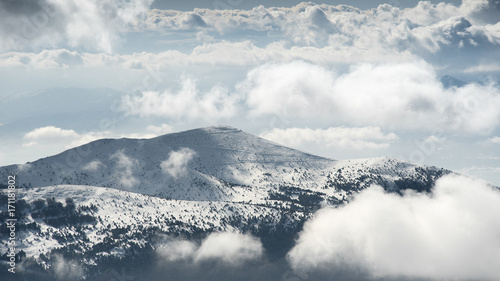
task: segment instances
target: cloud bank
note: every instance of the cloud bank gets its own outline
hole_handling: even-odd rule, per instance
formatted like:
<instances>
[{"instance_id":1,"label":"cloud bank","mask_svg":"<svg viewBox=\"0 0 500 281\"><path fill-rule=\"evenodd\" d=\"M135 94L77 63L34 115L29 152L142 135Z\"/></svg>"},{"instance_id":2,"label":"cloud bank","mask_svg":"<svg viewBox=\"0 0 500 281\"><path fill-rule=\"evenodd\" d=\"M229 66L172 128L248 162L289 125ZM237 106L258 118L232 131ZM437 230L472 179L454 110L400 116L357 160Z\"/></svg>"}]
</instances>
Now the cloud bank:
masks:
<instances>
[{"instance_id":1,"label":"cloud bank","mask_svg":"<svg viewBox=\"0 0 500 281\"><path fill-rule=\"evenodd\" d=\"M465 85L444 87L434 67L426 62L419 60L405 63L366 63L354 65L344 73L338 73L336 69L300 61L294 61L287 63L271 63L256 67L249 71L244 79L236 83L232 92L228 86L218 84L207 91L200 91L195 79L184 76L180 89L168 89L162 92L154 91L146 91L125 96L121 102L121 107L126 114L143 117L166 117L178 121L187 121L206 120L215 121L238 117L257 118L275 116L289 123L299 121L327 125L335 124L352 127L378 127L383 130L443 131L464 134L488 135L498 128L500 117L500 88L494 81L485 83L470 83Z\"/></svg>"},{"instance_id":2,"label":"cloud bank","mask_svg":"<svg viewBox=\"0 0 500 281\"><path fill-rule=\"evenodd\" d=\"M27 30L34 18L47 19L43 28L30 27L35 30L26 44L30 46L46 46L50 41L52 49L70 48L69 53L57 54L27 53L23 61L19 59L19 54L7 54L0 65L27 64L29 56L32 64L43 60L39 67L90 64L100 61L106 63L117 63L132 67L159 65L169 69L172 64L206 64L255 66L269 61L286 62L299 59L319 64L332 63L347 64L365 62L399 62L421 58L451 72L461 69L498 69L500 65L486 58L499 56L500 34L500 10L496 1L476 0L465 0L460 6L444 3L435 4L425 1L418 2L415 7L402 9L386 4L370 10L362 10L349 6L336 6L303 2L291 8L256 7L250 10L228 10L198 9L186 12L171 10L148 10L151 0L137 0L106 2L90 0L79 6L71 1L61 2L47 0L28 4L29 9L16 13L17 1L4 1L5 17L16 27ZM167 51L149 52L145 46L142 52L113 57L106 57L121 38L117 35L129 31L151 32L167 45L170 40L163 40L164 35L183 34L172 38L173 45ZM105 53L97 54L74 53L79 46ZM15 36L4 36L5 46L13 46ZM185 47L180 48L176 41L189 38ZM21 35L24 31L10 28L17 31L14 35ZM52 11L49 16L45 10ZM22 48L10 48L17 51ZM4 29L6 35L11 34Z\"/></svg>"},{"instance_id":3,"label":"cloud bank","mask_svg":"<svg viewBox=\"0 0 500 281\"><path fill-rule=\"evenodd\" d=\"M444 88L432 66L423 62L387 64L362 64L352 67L348 73L338 75L327 68L299 61L283 64L270 64L255 68L248 73L246 80L241 83L239 90L244 93L251 115L275 115L285 119L307 118L311 120L332 120L358 126L378 126L385 129L439 130L475 134L488 134L499 126L500 89L493 84L482 85L473 83L462 87Z\"/></svg>"},{"instance_id":4,"label":"cloud bank","mask_svg":"<svg viewBox=\"0 0 500 281\"><path fill-rule=\"evenodd\" d=\"M420 278L436 280L499 280L500 248L500 221L498 217L500 210L500 191L481 181L470 179L462 176L450 175L439 179L431 194L406 193L402 196L385 193L381 187L373 186L357 195L351 203L341 208L320 210L313 219L307 222L294 248L288 254L289 262L294 269L305 274L315 271L328 271L343 268L351 268L370 273L374 278Z\"/></svg>"},{"instance_id":5,"label":"cloud bank","mask_svg":"<svg viewBox=\"0 0 500 281\"><path fill-rule=\"evenodd\" d=\"M184 12L168 10L152 10L148 15L145 26L149 29L166 32L198 29L202 28L202 32L214 38L218 35L239 33L244 34L252 33L261 35L255 43L267 44L281 41L294 48L311 47L309 51L319 48L331 47L330 55L340 58L347 56L353 59L358 56L375 59L386 57L384 53L389 53L393 56L407 52L419 55L429 55L438 52L446 52L451 49L464 53L480 49L489 52L488 46L499 46L498 23L500 10L496 1L486 1L466 0L459 6L445 3L433 4L423 0L412 8L402 9L386 4L381 5L376 8L364 11L350 6L335 6L324 4L319 5L309 2L300 3L290 8L268 8L260 6L250 10L223 10L197 9L193 12Z\"/></svg>"}]
</instances>

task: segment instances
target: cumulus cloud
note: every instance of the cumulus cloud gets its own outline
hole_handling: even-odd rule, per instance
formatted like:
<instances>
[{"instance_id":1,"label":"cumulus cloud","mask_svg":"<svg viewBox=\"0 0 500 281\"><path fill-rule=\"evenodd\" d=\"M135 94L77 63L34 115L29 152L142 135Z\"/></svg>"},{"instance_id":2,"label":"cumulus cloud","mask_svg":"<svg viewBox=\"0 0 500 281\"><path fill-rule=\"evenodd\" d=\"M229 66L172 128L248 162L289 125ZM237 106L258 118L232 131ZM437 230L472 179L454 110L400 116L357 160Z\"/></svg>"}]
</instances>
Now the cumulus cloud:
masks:
<instances>
[{"instance_id":1,"label":"cumulus cloud","mask_svg":"<svg viewBox=\"0 0 500 281\"><path fill-rule=\"evenodd\" d=\"M495 17L499 11L497 2L492 1L470 0L463 2L461 6L443 3L435 4L421 0L414 8L400 9L385 3L374 9L364 11L348 6L319 5L310 2L298 4L290 8L267 8L260 6L250 10L226 10L196 9L196 14L189 12L155 10L149 13L147 26L151 29L172 30L192 29L192 24L185 25L186 20L194 15L209 30L219 34L239 32L244 36L249 30L265 35L258 39L266 43L283 41L293 47L286 51L299 47L312 47L302 51L319 51L319 48L332 47L329 56L349 56L352 60L364 53L363 57L382 60L388 52L393 56L408 52L420 55L424 52L435 53L441 50L445 52L450 48L463 51L465 56L467 50L480 48L485 52L498 53L489 47L498 45L498 26L493 25L498 22L499 17Z\"/></svg>"},{"instance_id":2,"label":"cumulus cloud","mask_svg":"<svg viewBox=\"0 0 500 281\"><path fill-rule=\"evenodd\" d=\"M438 180L431 194L421 194L409 191L402 196L386 193L380 186L373 186L359 193L350 204L336 209L325 209L318 211L312 219L306 223L294 248L289 252L288 257L293 268L304 273L315 271L327 271L339 268L353 268L368 272L373 276L379 278L398 278L402 277L438 280L450 279L459 280L498 280L500 257L497 252L500 247L500 222L497 217L500 210L500 191L491 187L484 182L456 175L449 175Z\"/></svg>"},{"instance_id":3,"label":"cumulus cloud","mask_svg":"<svg viewBox=\"0 0 500 281\"><path fill-rule=\"evenodd\" d=\"M125 112L132 115L138 115L144 117L150 116L167 117L178 119L193 119L216 120L233 116L236 112L238 105L238 97L234 95L229 95L228 90L224 87L219 85L213 87L207 92L200 92L197 87L196 80L189 77L183 77L181 88L178 92L167 90L163 92L147 91L138 94L125 96L122 101L122 106Z\"/></svg>"},{"instance_id":4,"label":"cumulus cloud","mask_svg":"<svg viewBox=\"0 0 500 281\"><path fill-rule=\"evenodd\" d=\"M162 172L171 176L175 178L186 175L189 162L191 161L196 154L196 152L189 148L182 148L178 150L170 152L168 158L164 161L162 161L160 165Z\"/></svg>"},{"instance_id":5,"label":"cumulus cloud","mask_svg":"<svg viewBox=\"0 0 500 281\"><path fill-rule=\"evenodd\" d=\"M264 252L262 244L258 239L250 235L230 232L222 232L218 233L212 233L199 244L184 240L172 241L159 248L158 253L161 257L167 261L177 261L175 260L190 261L196 263L213 260L222 262L225 264L236 266L240 265L247 261L255 260L261 257Z\"/></svg>"},{"instance_id":6,"label":"cumulus cloud","mask_svg":"<svg viewBox=\"0 0 500 281\"><path fill-rule=\"evenodd\" d=\"M335 120L358 126L378 126L382 128L395 129L433 130L438 129L466 133L479 133L486 134L497 128L500 113L497 109L500 105L500 89L493 84L482 85L473 84L445 89L439 80L435 71L429 64L423 62L378 64L363 64L352 67L349 72L339 75L324 67L303 62L292 62L284 64L270 64L258 67L249 72L246 79L239 85L239 89L246 97L246 103L250 110L250 115L276 115L283 119L304 118L311 120Z\"/></svg>"},{"instance_id":7,"label":"cumulus cloud","mask_svg":"<svg viewBox=\"0 0 500 281\"><path fill-rule=\"evenodd\" d=\"M330 94L334 84L335 74L320 66L310 64L298 61L287 64L271 64L262 66L252 70L247 74L247 79L239 85L240 90L247 94L246 102L250 108L253 115L265 114L294 115L303 116L309 113L313 106L318 113L328 112L334 110L331 106Z\"/></svg>"},{"instance_id":8,"label":"cumulus cloud","mask_svg":"<svg viewBox=\"0 0 500 281\"><path fill-rule=\"evenodd\" d=\"M8 54L0 58L0 65L24 65L28 63L41 67L73 65L115 64L134 69L157 66L170 69L172 65L206 64L253 65L271 61L284 62L299 59L321 64L334 63L349 64L359 62L407 61L419 57L452 73L464 69L471 71L492 61L484 58L500 56L500 23L489 20L489 24L474 20L484 18L480 14L498 10L498 5L493 2L470 0L459 6L444 3L434 4L422 0L413 8L401 9L385 4L373 9L364 11L348 6L335 6L323 4L302 3L290 8L267 8L260 6L250 10L225 10L199 9L187 12L168 10L150 10L142 28L159 32L157 36L174 31L193 40L194 47L188 46L192 53L173 50L156 53L141 52L128 55L107 56L103 54L89 54L60 52L44 54Z\"/></svg>"},{"instance_id":9,"label":"cumulus cloud","mask_svg":"<svg viewBox=\"0 0 500 281\"><path fill-rule=\"evenodd\" d=\"M52 126L44 126L46 127L41 127L28 132L23 137L26 142L22 145L26 147L45 146L57 146L62 149L66 148L67 149L79 146L85 144L103 137L109 134L108 132L91 132L83 134L80 134L73 130L69 129L63 129L58 127Z\"/></svg>"},{"instance_id":10,"label":"cumulus cloud","mask_svg":"<svg viewBox=\"0 0 500 281\"><path fill-rule=\"evenodd\" d=\"M463 1L461 7L462 11L472 18L472 19L480 24L495 24L499 22L500 18L500 3L495 0L467 0Z\"/></svg>"},{"instance_id":11,"label":"cumulus cloud","mask_svg":"<svg viewBox=\"0 0 500 281\"><path fill-rule=\"evenodd\" d=\"M3 4L13 25L33 34L27 45L44 45L48 40L53 48L85 46L109 53L118 39L119 32L138 30L143 31L155 30L158 37L174 31L199 43L190 54L172 50L156 54L140 53L109 58L93 58L107 62L119 62L132 68L141 68L146 64L159 64L170 67L172 63L228 63L237 65L261 63L270 61L288 61L292 59L303 59L318 63L333 62L345 63L396 60L405 60L419 56L454 71L458 65L470 67L478 61L468 57L486 56L491 57L499 55L500 27L495 13L499 12L497 2L476 0L464 1L461 6L443 3L433 4L422 0L413 8L401 9L385 4L373 9L364 11L351 6L335 6L323 4L301 3L289 8L267 8L260 6L250 10L230 10L196 9L192 11L148 10L151 0L124 0L111 3L90 0L77 7L72 1L61 3L50 0L26 4L21 14L18 10L23 5ZM40 65L59 65L82 64L81 56L90 57L89 54L71 54L63 53L61 58L41 60ZM29 56L20 55L10 59L9 64L24 64L30 60ZM450 48L460 53L440 62L432 55L439 54L446 58ZM41 29L33 24L34 18L48 22ZM211 38L212 43L207 43L205 38ZM7 36L2 39L16 41ZM84 59L85 64L90 63L89 59ZM23 34L21 29L14 34Z\"/></svg>"},{"instance_id":12,"label":"cumulus cloud","mask_svg":"<svg viewBox=\"0 0 500 281\"><path fill-rule=\"evenodd\" d=\"M96 140L108 137L109 138L113 137L118 138L152 138L158 136L158 134L164 134L172 131L172 127L166 124L162 124L159 126L155 126L151 125L147 127L145 133L115 133L108 131L92 131L84 133L77 133L76 131L69 129L63 129L58 127L52 126L41 127L25 133L23 138L26 142L22 145L26 147L43 146L57 146L63 149L68 149L80 146Z\"/></svg>"},{"instance_id":13,"label":"cumulus cloud","mask_svg":"<svg viewBox=\"0 0 500 281\"><path fill-rule=\"evenodd\" d=\"M47 127L43 127L35 129L25 134L24 137L25 139L34 140L42 139L47 138L74 138L78 136L78 134L73 130L67 130L63 129L53 126L45 126Z\"/></svg>"},{"instance_id":14,"label":"cumulus cloud","mask_svg":"<svg viewBox=\"0 0 500 281\"><path fill-rule=\"evenodd\" d=\"M115 168L114 175L117 179L117 180L124 188L129 189L133 187L139 183L139 181L134 175L134 171L139 167L139 163L137 159L132 158L126 155L123 150L119 150L110 156L110 160L114 160L115 164Z\"/></svg>"},{"instance_id":15,"label":"cumulus cloud","mask_svg":"<svg viewBox=\"0 0 500 281\"><path fill-rule=\"evenodd\" d=\"M335 127L331 127L327 129L294 128L280 129L276 128L260 135L262 137L281 144L289 146L297 146L305 143L312 144L317 144L329 147L330 146L353 149L376 149L387 148L390 142L398 139L397 135L393 133L384 134L379 127L363 127L357 128Z\"/></svg>"},{"instance_id":16,"label":"cumulus cloud","mask_svg":"<svg viewBox=\"0 0 500 281\"><path fill-rule=\"evenodd\" d=\"M83 1L66 1L45 0L41 1L0 1L0 16L6 24L0 27L1 40L3 51L44 47L53 47L59 44L109 52L113 51L113 46L119 39L117 33L136 30L144 18L147 11L153 0L141 0L99 1L91 0Z\"/></svg>"},{"instance_id":17,"label":"cumulus cloud","mask_svg":"<svg viewBox=\"0 0 500 281\"><path fill-rule=\"evenodd\" d=\"M65 68L83 65L85 64L85 59L83 55L75 51L71 51L64 49L56 49L54 50L44 50L38 53L22 52L13 52L2 54L0 57L0 66L5 67L15 67L19 66L23 67L44 68Z\"/></svg>"},{"instance_id":18,"label":"cumulus cloud","mask_svg":"<svg viewBox=\"0 0 500 281\"><path fill-rule=\"evenodd\" d=\"M148 12L148 16L145 25L150 29L162 31L181 30L193 30L201 28L207 27L207 23L204 21L203 17L199 14L195 12L183 12L171 10L159 10L155 9Z\"/></svg>"}]
</instances>

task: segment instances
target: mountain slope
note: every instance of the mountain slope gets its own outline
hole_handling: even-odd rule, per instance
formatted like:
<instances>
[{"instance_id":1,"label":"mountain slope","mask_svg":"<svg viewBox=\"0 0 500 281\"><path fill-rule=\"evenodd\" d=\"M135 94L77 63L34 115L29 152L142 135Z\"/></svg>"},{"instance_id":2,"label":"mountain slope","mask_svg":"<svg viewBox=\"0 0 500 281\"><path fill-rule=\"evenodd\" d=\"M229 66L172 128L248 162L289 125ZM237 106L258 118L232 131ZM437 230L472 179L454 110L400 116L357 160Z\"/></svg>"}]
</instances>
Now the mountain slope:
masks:
<instances>
[{"instance_id":1,"label":"mountain slope","mask_svg":"<svg viewBox=\"0 0 500 281\"><path fill-rule=\"evenodd\" d=\"M374 182L393 189L396 187L395 181L407 177L419 178L429 171L437 171L433 168L425 168L392 159L376 159L337 161L312 155L299 151L281 146L230 127L211 127L170 134L150 139L102 139L64 152L60 154L22 165L14 165L0 168L0 175L16 174L21 187L36 187L65 184L107 187L161 197L183 200L211 200L234 201L262 200L267 198L269 191L276 191L281 186L289 186L318 191L324 191L332 197L335 193L363 188Z\"/></svg>"},{"instance_id":2,"label":"mountain slope","mask_svg":"<svg viewBox=\"0 0 500 281\"><path fill-rule=\"evenodd\" d=\"M26 270L49 272L57 267L59 256L79 262L87 277L95 276L111 264L129 264L139 260L148 261L157 255L157 249L166 243L164 237L187 237L193 239L202 239L212 232L227 231L253 234L260 239L269 255L282 258L289 249L303 224L317 209L328 205L333 207L348 203L353 194L373 184L382 185L388 192L400 192L407 188L419 191L429 191L437 179L451 171L413 164L385 157L369 159L335 160L316 156L282 146L229 127L209 127L161 136L150 139L102 139L28 164L0 167L0 176L17 175L17 236L21 242L18 246ZM0 193L1 253L6 261L8 233L5 222L9 218L6 210L7 192L4 188Z\"/></svg>"}]
</instances>

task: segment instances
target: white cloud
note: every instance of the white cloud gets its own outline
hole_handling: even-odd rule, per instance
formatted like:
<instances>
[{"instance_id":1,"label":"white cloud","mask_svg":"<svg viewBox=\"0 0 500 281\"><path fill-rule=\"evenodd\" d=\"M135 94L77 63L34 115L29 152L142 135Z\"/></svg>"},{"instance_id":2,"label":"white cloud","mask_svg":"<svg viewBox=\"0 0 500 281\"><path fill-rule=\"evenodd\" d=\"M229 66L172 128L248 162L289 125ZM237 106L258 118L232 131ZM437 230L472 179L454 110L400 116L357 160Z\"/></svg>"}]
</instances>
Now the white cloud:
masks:
<instances>
[{"instance_id":1,"label":"white cloud","mask_svg":"<svg viewBox=\"0 0 500 281\"><path fill-rule=\"evenodd\" d=\"M378 126L384 129L442 130L478 134L486 134L498 127L500 118L500 94L500 89L492 84L487 85L471 84L458 88L444 89L433 68L425 62L377 64L363 64L352 67L348 73L337 75L327 68L303 62L293 62L284 64L269 64L254 69L248 73L246 80L239 85L239 89L246 97L246 102L252 115L275 115L283 119L334 120L357 126Z\"/></svg>"},{"instance_id":2,"label":"white cloud","mask_svg":"<svg viewBox=\"0 0 500 281\"><path fill-rule=\"evenodd\" d=\"M35 140L50 138L75 138L79 136L74 130L67 130L63 129L53 126L45 126L47 127L43 127L35 129L29 132L24 135L24 139Z\"/></svg>"},{"instance_id":3,"label":"white cloud","mask_svg":"<svg viewBox=\"0 0 500 281\"><path fill-rule=\"evenodd\" d=\"M405 19L411 21L411 22L420 26L428 26L437 23L441 21L461 14L459 7L455 6L455 5L443 2L436 4L434 4L428 1L419 1L417 5L413 8L407 9L402 10L401 18Z\"/></svg>"},{"instance_id":4,"label":"white cloud","mask_svg":"<svg viewBox=\"0 0 500 281\"><path fill-rule=\"evenodd\" d=\"M206 23L201 15L195 12L183 12L171 10L162 10L154 9L149 11L145 24L149 29L161 31L180 30L194 30L206 27L208 23Z\"/></svg>"},{"instance_id":5,"label":"white cloud","mask_svg":"<svg viewBox=\"0 0 500 281\"><path fill-rule=\"evenodd\" d=\"M38 68L65 68L83 65L85 64L85 56L75 51L70 51L66 49L55 49L53 50L44 50L38 53L28 52L13 52L5 53L0 56L0 66L5 67L15 67L20 66Z\"/></svg>"},{"instance_id":6,"label":"white cloud","mask_svg":"<svg viewBox=\"0 0 500 281\"><path fill-rule=\"evenodd\" d=\"M196 152L189 148L182 148L178 150L170 152L168 158L160 164L163 173L168 174L175 178L186 175L189 162L191 161L196 154Z\"/></svg>"},{"instance_id":7,"label":"white cloud","mask_svg":"<svg viewBox=\"0 0 500 281\"><path fill-rule=\"evenodd\" d=\"M494 24L499 22L500 16L500 3L495 0L463 0L460 8L463 13L467 15L478 24Z\"/></svg>"},{"instance_id":8,"label":"white cloud","mask_svg":"<svg viewBox=\"0 0 500 281\"><path fill-rule=\"evenodd\" d=\"M240 90L246 93L247 97L246 101L251 110L251 115L269 114L306 116L311 114L313 108L316 113L321 114L334 110L330 96L331 91L334 85L335 74L322 67L298 61L285 64L270 64L259 67L250 71L247 76L246 80L239 85Z\"/></svg>"},{"instance_id":9,"label":"white cloud","mask_svg":"<svg viewBox=\"0 0 500 281\"><path fill-rule=\"evenodd\" d=\"M20 171L29 171L27 170L31 169L32 165L27 163L23 163L25 164L21 164L17 165L17 169Z\"/></svg>"},{"instance_id":10,"label":"white cloud","mask_svg":"<svg viewBox=\"0 0 500 281\"><path fill-rule=\"evenodd\" d=\"M107 132L97 133L91 132L84 134L79 134L73 130L67 130L63 129L53 126L47 126L32 130L24 135L24 139L29 141L22 145L26 147L39 146L60 146L62 150L63 148L67 149L79 146L101 138L108 134Z\"/></svg>"},{"instance_id":11,"label":"white cloud","mask_svg":"<svg viewBox=\"0 0 500 281\"><path fill-rule=\"evenodd\" d=\"M99 169L104 167L104 164L99 160L94 160L86 164L82 167L83 170L92 171L97 171Z\"/></svg>"},{"instance_id":12,"label":"white cloud","mask_svg":"<svg viewBox=\"0 0 500 281\"><path fill-rule=\"evenodd\" d=\"M496 145L500 144L500 137L496 136L493 136L488 138L477 142L477 144L479 144L483 146L489 146Z\"/></svg>"},{"instance_id":13,"label":"white cloud","mask_svg":"<svg viewBox=\"0 0 500 281\"><path fill-rule=\"evenodd\" d=\"M120 183L125 189L129 189L133 187L139 183L139 180L134 176L134 172L139 166L139 161L126 155L123 150L121 150L116 152L110 156L110 160L115 160L115 168L114 175L117 179L118 183Z\"/></svg>"},{"instance_id":14,"label":"white cloud","mask_svg":"<svg viewBox=\"0 0 500 281\"><path fill-rule=\"evenodd\" d=\"M498 250L500 246L500 222L497 217L500 210L500 191L492 188L483 182L461 176L451 175L439 179L431 194L406 193L402 196L385 193L381 187L373 186L357 195L353 201L341 208L320 210L305 226L294 248L288 254L289 261L296 270L306 272L347 267L366 270L375 277L403 277L439 280L447 279L462 280L497 280L500 275Z\"/></svg>"},{"instance_id":15,"label":"white cloud","mask_svg":"<svg viewBox=\"0 0 500 281\"><path fill-rule=\"evenodd\" d=\"M398 136L393 133L384 134L379 127L365 127L357 128L335 127L331 127L327 129L296 128L278 129L276 128L268 132L263 133L260 136L269 140L288 146L297 146L305 143L322 145L327 147L332 146L343 148L355 149L359 150L364 149L376 149L387 148L390 142L398 139Z\"/></svg>"},{"instance_id":16,"label":"white cloud","mask_svg":"<svg viewBox=\"0 0 500 281\"><path fill-rule=\"evenodd\" d=\"M344 48L338 48L334 46L317 47L307 46L302 47L298 46L289 47L285 42L280 41L261 47L247 39L235 42L224 40L209 43L205 42L193 48L192 53L183 53L176 50L171 50L157 53L141 52L128 55L98 53L94 54L90 53L71 51L65 49L45 50L38 53L30 52L10 52L0 55L0 67L24 67L30 69L41 69L54 68L65 69L69 67L83 67L90 70L102 67L120 67L127 71L135 71L139 69L160 69L162 74L171 71L172 66L187 67L194 65L206 66L206 65L250 67L270 62L289 62L295 60L302 60L320 64L349 64L359 62L375 62L408 61L416 57L408 52L400 53L393 53L386 51L374 55L374 52L369 52L365 49L352 49L348 51Z\"/></svg>"},{"instance_id":17,"label":"white cloud","mask_svg":"<svg viewBox=\"0 0 500 281\"><path fill-rule=\"evenodd\" d=\"M491 63L475 65L468 68L464 70L464 73L484 72L500 72L500 64L492 62L489 62Z\"/></svg>"},{"instance_id":18,"label":"white cloud","mask_svg":"<svg viewBox=\"0 0 500 281\"><path fill-rule=\"evenodd\" d=\"M180 260L198 263L210 260L217 260L229 265L238 266L247 261L258 259L263 255L264 251L262 244L260 240L250 235L230 232L222 232L218 233L212 233L198 245L196 243L184 240L171 241L160 247L157 252L165 261L175 261Z\"/></svg>"},{"instance_id":19,"label":"white cloud","mask_svg":"<svg viewBox=\"0 0 500 281\"><path fill-rule=\"evenodd\" d=\"M24 139L29 141L22 145L28 147L40 145L57 145L67 149L79 146L104 137L110 134L107 132L91 132L84 134L80 134L75 131L70 129L68 130L53 126L48 126L35 129L29 132L24 135Z\"/></svg>"},{"instance_id":20,"label":"white cloud","mask_svg":"<svg viewBox=\"0 0 500 281\"><path fill-rule=\"evenodd\" d=\"M331 47L339 53L332 53L328 56L348 56L353 60L360 55L380 61L389 53L393 56L407 52L420 54L424 51L434 53L447 46L460 49L461 44L467 43L471 40L482 40L483 36L497 39L488 42L494 45L498 45L498 27L487 25L481 19L481 14L498 14L498 5L493 2L472 0L466 1L460 6L444 3L434 4L424 1L419 2L416 7L401 10L386 3L372 10L364 11L348 6L333 6L324 4L302 3L290 8L265 8L260 6L250 10L223 10L196 9L196 15L206 23L207 32L223 34L238 31L244 39L249 30L262 34L260 40L268 43L284 41L293 48L302 47L316 47L318 51L323 47ZM194 13L190 12L153 10L149 13L147 26L151 29L170 30L192 29L184 26L183 22ZM489 15L489 23L496 24L499 17L492 21L493 16ZM492 52L492 49L484 48L484 52ZM487 8L488 4L497 8ZM468 26L470 20L474 26ZM481 30L480 34L472 31ZM481 43L488 45L487 41Z\"/></svg>"},{"instance_id":21,"label":"white cloud","mask_svg":"<svg viewBox=\"0 0 500 281\"><path fill-rule=\"evenodd\" d=\"M164 134L169 133L173 131L172 126L164 123L158 126L150 125L145 129L148 131L157 134Z\"/></svg>"},{"instance_id":22,"label":"white cloud","mask_svg":"<svg viewBox=\"0 0 500 281\"><path fill-rule=\"evenodd\" d=\"M115 43L119 41L118 33L137 29L145 16L146 12L153 0L141 0L99 1L92 0L82 1L66 1L46 0L44 1L27 1L1 2L0 16L7 24L0 29L3 51L44 47L53 47L59 45L68 45L72 47L84 47L88 49L112 52Z\"/></svg>"},{"instance_id":23,"label":"white cloud","mask_svg":"<svg viewBox=\"0 0 500 281\"><path fill-rule=\"evenodd\" d=\"M65 148L68 149L80 146L88 143L105 137L109 135L111 133L107 132L88 132L90 133L80 134L74 138L75 139L68 144Z\"/></svg>"},{"instance_id":24,"label":"white cloud","mask_svg":"<svg viewBox=\"0 0 500 281\"><path fill-rule=\"evenodd\" d=\"M488 138L486 141L486 143L491 144L500 144L500 137L490 137L492 138Z\"/></svg>"},{"instance_id":25,"label":"white cloud","mask_svg":"<svg viewBox=\"0 0 500 281\"><path fill-rule=\"evenodd\" d=\"M26 147L43 146L57 146L61 149L68 149L80 146L99 139L107 137L124 138L151 138L155 137L160 133L167 133L172 131L171 127L165 123L157 127L153 126L148 126L146 130L153 133L115 133L108 131L101 131L97 132L93 131L80 134L73 130L68 130L52 126L48 126L35 129L25 134L23 139L27 141L22 145Z\"/></svg>"},{"instance_id":26,"label":"white cloud","mask_svg":"<svg viewBox=\"0 0 500 281\"><path fill-rule=\"evenodd\" d=\"M263 255L263 248L261 242L257 239L251 236L237 233L226 232L224 233L214 233L208 236L202 243L195 256L195 261L200 261L214 259L224 261L222 262L238 265L245 261L257 259Z\"/></svg>"},{"instance_id":27,"label":"white cloud","mask_svg":"<svg viewBox=\"0 0 500 281\"><path fill-rule=\"evenodd\" d=\"M185 240L175 240L159 247L157 251L161 258L167 261L188 260L192 259L196 252L199 246L193 242Z\"/></svg>"},{"instance_id":28,"label":"white cloud","mask_svg":"<svg viewBox=\"0 0 500 281\"><path fill-rule=\"evenodd\" d=\"M442 144L446 142L447 141L446 137L442 136L438 134L436 135L431 135L424 139L422 143L424 144L427 143Z\"/></svg>"},{"instance_id":29,"label":"white cloud","mask_svg":"<svg viewBox=\"0 0 500 281\"><path fill-rule=\"evenodd\" d=\"M67 260L61 255L57 254L55 257L55 262L53 266L54 274L55 272L55 277L59 280L78 280L84 276L82 266L78 263L74 261Z\"/></svg>"},{"instance_id":30,"label":"white cloud","mask_svg":"<svg viewBox=\"0 0 500 281\"><path fill-rule=\"evenodd\" d=\"M195 79L183 76L181 88L177 93L167 90L162 93L153 91L146 91L139 94L125 96L122 101L122 107L128 114L137 115L145 117L149 116L168 117L178 119L191 119L216 120L233 116L236 112L238 100L237 96L228 94L228 90L222 86L214 86L207 92L200 92L197 87Z\"/></svg>"},{"instance_id":31,"label":"white cloud","mask_svg":"<svg viewBox=\"0 0 500 281\"><path fill-rule=\"evenodd\" d=\"M371 10L364 11L348 6L335 6L323 4L302 3L290 8L267 8L260 6L250 10L224 10L198 9L194 11L152 10L146 11L152 1L148 0L117 1L113 3L91 0L76 8L74 1L58 2L46 0L41 2L52 5L55 12L44 28L36 28L27 45L41 45L51 42L53 48L84 46L109 53L119 38L115 35L127 31L157 31L156 35L162 37L172 31L186 36L199 45L189 54L173 50L155 54L139 53L105 58L104 54L65 54L65 58L54 59L42 57L32 61L42 66L61 66L82 63L81 57L94 58L82 62L86 64L101 62L106 63L122 63L130 67L141 67L145 64L160 64L166 67L176 64L219 64L250 65L272 61L289 61L293 59L309 60L316 63L335 62L378 62L392 60L402 60L441 51L446 53L450 47L464 54L444 63L471 65L472 61L460 58L470 56L469 50L491 56L498 55L495 46L500 45L500 23L490 21L498 4L486 1L466 1L459 7L445 3L433 4L423 1L413 8L401 9L385 4ZM0 65L25 64L31 57L22 55L11 58L4 58ZM26 24L21 18L9 15L13 25L26 28ZM47 13L34 3L31 15L26 15L29 23L35 13ZM480 20L490 17L489 24ZM211 38L211 43L206 43L205 38ZM463 48L464 43L471 48Z\"/></svg>"}]
</instances>

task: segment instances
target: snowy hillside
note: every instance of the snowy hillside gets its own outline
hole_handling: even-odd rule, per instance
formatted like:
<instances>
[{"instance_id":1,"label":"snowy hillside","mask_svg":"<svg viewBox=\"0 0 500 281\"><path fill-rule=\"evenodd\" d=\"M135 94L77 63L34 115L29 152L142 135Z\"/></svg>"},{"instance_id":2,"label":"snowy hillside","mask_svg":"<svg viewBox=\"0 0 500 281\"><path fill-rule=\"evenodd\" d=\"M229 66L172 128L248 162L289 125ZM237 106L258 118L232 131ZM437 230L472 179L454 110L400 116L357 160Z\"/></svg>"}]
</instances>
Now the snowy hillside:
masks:
<instances>
[{"instance_id":1,"label":"snowy hillside","mask_svg":"<svg viewBox=\"0 0 500 281\"><path fill-rule=\"evenodd\" d=\"M393 188L396 180L409 177L420 178L422 174L436 169L420 167L407 163L387 158L359 160L336 161L312 155L281 146L230 127L210 127L171 134L149 139L102 139L64 152L60 154L21 165L14 165L0 168L0 175L16 174L22 187L38 187L63 184L107 187L166 198L185 200L211 200L236 201L263 200L267 198L269 191L278 191L279 187L288 186L320 191L332 196L343 190L363 188L374 182ZM346 188L346 183L353 188Z\"/></svg>"},{"instance_id":2,"label":"snowy hillside","mask_svg":"<svg viewBox=\"0 0 500 281\"><path fill-rule=\"evenodd\" d=\"M17 209L19 249L26 268L50 272L59 254L69 259L81 261L86 276L91 277L108 265L152 257L165 237L187 237L200 240L211 232L228 231L251 234L260 238L268 254L284 257L304 223L319 208L326 205L337 206L348 203L353 194L373 184L382 185L388 192L400 192L407 188L419 191L429 191L436 179L451 172L441 169L416 165L389 158L380 158L337 161L312 155L282 146L229 127L211 127L160 136L150 139L102 139L64 152L60 154L21 165L13 165L0 168L0 176L17 175ZM0 189L2 233L7 233L4 222L7 218L7 190ZM2 236L0 251L4 259L7 252L7 236Z\"/></svg>"}]
</instances>

